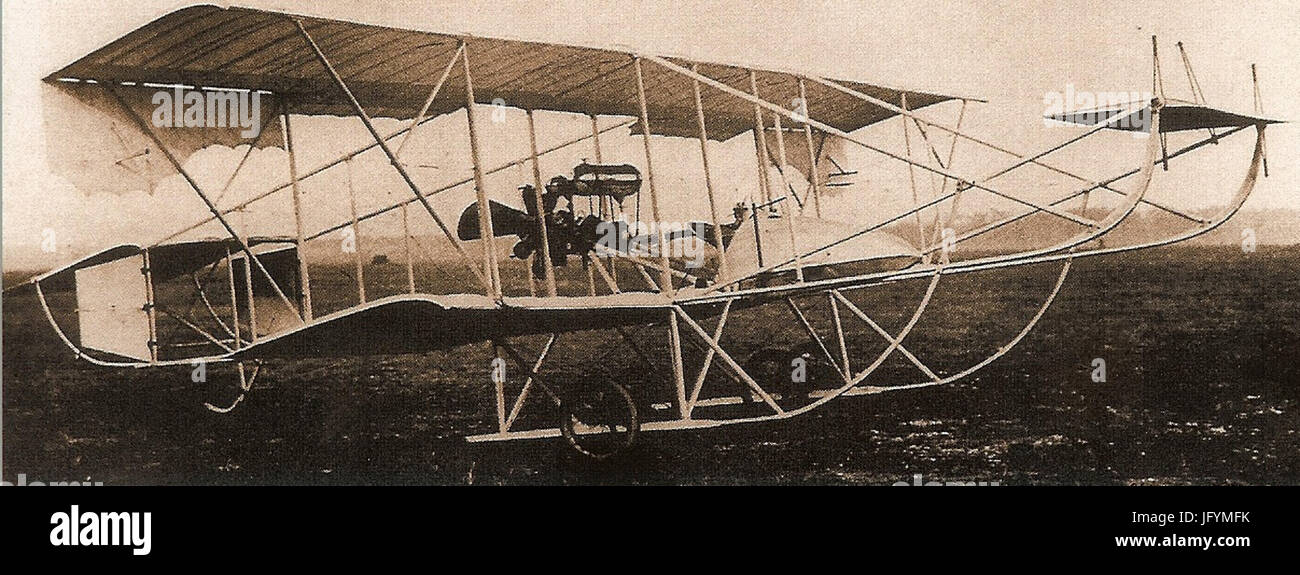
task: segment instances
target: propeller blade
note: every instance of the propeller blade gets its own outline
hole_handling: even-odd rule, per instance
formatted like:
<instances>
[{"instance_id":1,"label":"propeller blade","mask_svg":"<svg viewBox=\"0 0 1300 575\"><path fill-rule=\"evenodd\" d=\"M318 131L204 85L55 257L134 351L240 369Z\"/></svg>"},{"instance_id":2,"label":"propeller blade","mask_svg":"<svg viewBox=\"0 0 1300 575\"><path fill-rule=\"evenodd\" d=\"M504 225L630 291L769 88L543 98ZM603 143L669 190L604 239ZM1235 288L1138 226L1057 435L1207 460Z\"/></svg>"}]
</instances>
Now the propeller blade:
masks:
<instances>
[{"instance_id":1,"label":"propeller blade","mask_svg":"<svg viewBox=\"0 0 1300 575\"><path fill-rule=\"evenodd\" d=\"M494 201L490 201L494 232L494 237L500 237L513 235L522 237L531 234L535 225L531 217L524 212L509 206ZM460 216L457 227L457 235L460 240L465 241L481 239L482 235L479 228L479 214L477 201L466 208Z\"/></svg>"}]
</instances>

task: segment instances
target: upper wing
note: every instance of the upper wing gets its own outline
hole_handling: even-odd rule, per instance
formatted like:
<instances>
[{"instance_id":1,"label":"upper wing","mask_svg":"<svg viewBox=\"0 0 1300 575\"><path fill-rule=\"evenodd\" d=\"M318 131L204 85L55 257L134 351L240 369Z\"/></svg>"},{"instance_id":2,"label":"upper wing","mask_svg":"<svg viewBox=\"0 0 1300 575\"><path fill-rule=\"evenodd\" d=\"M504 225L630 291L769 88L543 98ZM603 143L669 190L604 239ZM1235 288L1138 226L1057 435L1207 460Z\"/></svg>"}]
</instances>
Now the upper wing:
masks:
<instances>
[{"instance_id":1,"label":"upper wing","mask_svg":"<svg viewBox=\"0 0 1300 575\"><path fill-rule=\"evenodd\" d=\"M388 27L235 7L195 6L171 12L47 76L47 81L87 80L263 90L291 100L296 113L352 116L353 112L296 27L295 19L302 23L372 117L413 118L419 113L433 84L464 42L468 51L477 101L485 104L503 100L506 106L587 114L638 116L640 109L630 52L587 47L467 36ZM654 64L643 65L649 118L654 135L697 137L692 80ZM892 112L814 82L805 82L812 116L848 132L896 115ZM702 99L711 139L725 140L753 128L753 105L705 86ZM797 74L755 68L762 97L773 102L793 102L800 96ZM891 102L900 102L903 93L913 110L955 97L841 80L848 87ZM455 65L441 96L433 102L429 115L445 114L464 107L464 84L463 68ZM748 67L673 59L681 65L698 65L701 73L748 92Z\"/></svg>"}]
</instances>

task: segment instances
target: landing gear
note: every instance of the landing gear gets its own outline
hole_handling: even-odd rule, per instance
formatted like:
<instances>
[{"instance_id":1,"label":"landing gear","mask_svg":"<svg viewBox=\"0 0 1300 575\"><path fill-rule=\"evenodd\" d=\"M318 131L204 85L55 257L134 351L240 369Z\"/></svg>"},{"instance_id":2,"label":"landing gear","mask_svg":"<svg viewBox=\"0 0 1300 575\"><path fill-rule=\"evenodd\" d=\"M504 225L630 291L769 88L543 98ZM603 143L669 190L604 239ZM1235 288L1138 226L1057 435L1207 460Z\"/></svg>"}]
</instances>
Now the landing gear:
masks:
<instances>
[{"instance_id":1,"label":"landing gear","mask_svg":"<svg viewBox=\"0 0 1300 575\"><path fill-rule=\"evenodd\" d=\"M624 451L633 444L640 430L640 423L637 410L630 394L624 386L613 382L585 383L568 393L560 403L561 414L560 430L567 443L576 451L594 460L604 460Z\"/></svg>"}]
</instances>

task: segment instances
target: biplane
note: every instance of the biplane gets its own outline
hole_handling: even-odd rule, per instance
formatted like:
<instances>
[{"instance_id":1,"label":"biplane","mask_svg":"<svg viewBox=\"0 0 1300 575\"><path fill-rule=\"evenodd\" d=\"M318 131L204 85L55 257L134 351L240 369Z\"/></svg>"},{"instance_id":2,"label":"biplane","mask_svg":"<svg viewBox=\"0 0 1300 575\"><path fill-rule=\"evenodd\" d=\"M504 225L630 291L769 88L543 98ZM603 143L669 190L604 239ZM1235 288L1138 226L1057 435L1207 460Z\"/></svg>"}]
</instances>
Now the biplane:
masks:
<instances>
[{"instance_id":1,"label":"biplane","mask_svg":"<svg viewBox=\"0 0 1300 575\"><path fill-rule=\"evenodd\" d=\"M1252 114L1208 106L1193 80L1192 100L1166 97L1156 52L1150 98L1054 115L1068 137L1042 150L1019 151L962 129L968 105L982 100L800 72L639 52L408 29L245 8L201 5L170 12L47 76L45 89L78 110L103 115L115 144L109 168L174 172L207 210L153 243L117 245L29 280L57 336L81 359L106 367L228 366L241 385L233 402L207 407L224 414L244 400L265 362L381 354L415 354L489 344L497 359L483 371L496 419L470 442L558 437L591 458L609 458L646 432L704 428L795 418L839 398L951 384L973 374L1013 350L1057 298L1075 259L1164 246L1206 234L1234 216L1253 189L1265 158L1265 126L1257 79ZM944 278L1034 265L1060 266L1029 320L977 361L953 368L931 368L908 341ZM1240 185L1217 213L1207 216L1147 193L1159 171L1240 132L1254 134L1254 148ZM811 351L780 363L817 362L821 376L803 382L788 369L763 374L728 335L729 318L759 308L776 308ZM149 117L154 93L172 91L230 91L259 99L261 132L251 138L198 116L184 128L161 128ZM561 337L590 330L610 334L610 348L624 345L660 370L653 385L634 385L615 377L566 375L546 370ZM403 248L342 267L358 297L326 296L316 242L329 242L386 218ZM209 146L283 152L282 179L226 197L244 161L216 187L187 161ZM370 141L306 168L293 128L320 117L346 118ZM1141 146L1132 163L1095 177L1049 157L1109 132ZM1061 235L1031 248L959 251L957 247L1028 219L1048 219ZM911 283L919 295L892 329L855 295L893 290ZM1156 212L1184 223L1184 231L1125 243L1112 234L1139 212ZM958 173L953 159L958 143L992 154L1003 162L982 174ZM1009 174L1030 170L1057 179L1051 200L1008 186ZM363 158L375 158L399 196L376 192L352 172ZM980 197L1011 203L1017 210L980 223L962 213ZM872 377L888 359L915 366L915 381L881 381ZM513 136L488 137L492 115L508 108L517 129ZM567 140L538 128L556 117L582 130ZM89 191L129 177L129 173L72 179ZM901 171L902 188L871 185L884 165ZM241 226L238 216L258 210L275 215L268 226ZM373 283L384 269L399 288L386 293ZM447 257L429 257L427 242L437 242ZM429 171L422 152L446 160ZM701 263L682 256L693 249L707 252ZM90 163L68 161L61 168L86 169ZM954 107L955 121L934 116ZM875 348L851 340L869 334ZM653 334L653 347L632 335ZM849 150L876 163L855 162Z\"/></svg>"}]
</instances>

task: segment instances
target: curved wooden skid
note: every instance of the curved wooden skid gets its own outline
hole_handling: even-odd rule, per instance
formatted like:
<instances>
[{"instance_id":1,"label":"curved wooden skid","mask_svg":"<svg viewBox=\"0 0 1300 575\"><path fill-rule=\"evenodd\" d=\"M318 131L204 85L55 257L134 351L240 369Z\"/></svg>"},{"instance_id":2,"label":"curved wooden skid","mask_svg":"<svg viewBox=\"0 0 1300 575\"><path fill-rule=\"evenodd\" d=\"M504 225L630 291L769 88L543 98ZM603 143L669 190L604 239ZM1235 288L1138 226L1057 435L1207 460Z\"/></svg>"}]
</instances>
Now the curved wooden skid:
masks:
<instances>
[{"instance_id":1,"label":"curved wooden skid","mask_svg":"<svg viewBox=\"0 0 1300 575\"><path fill-rule=\"evenodd\" d=\"M1156 240L1123 246L1082 250L1066 254L1047 254L1022 261L1007 261L1000 258L986 258L962 262L953 266L949 273L967 273L1014 266L1059 261L1070 258L1100 256L1165 246L1195 238L1210 232L1224 224L1238 212L1255 187L1264 158L1264 129L1261 125L1257 130L1257 137L1254 154L1246 175L1233 198L1216 217L1206 220L1204 224L1187 232ZM890 277L887 281L914 279L925 275L906 273Z\"/></svg>"},{"instance_id":2,"label":"curved wooden skid","mask_svg":"<svg viewBox=\"0 0 1300 575\"><path fill-rule=\"evenodd\" d=\"M1054 301L1070 271L1073 258L1065 260L1057 279L1043 303L1035 314L1012 339L1000 347L991 355L965 369L946 377L924 382L884 387L866 387L856 386L851 390L845 392L846 395L857 395L863 393L873 393L936 386L954 382L964 378L987 366L1003 356L1016 346L1036 325Z\"/></svg>"},{"instance_id":3,"label":"curved wooden skid","mask_svg":"<svg viewBox=\"0 0 1300 575\"><path fill-rule=\"evenodd\" d=\"M1037 258L1029 263L1039 263L1051 261L1064 261L1061 270L1053 286L1034 315L1010 340L981 361L948 376L927 381L891 386L865 386L860 384L873 369L869 368L855 379L853 385L818 393L819 399L804 408L762 417L731 420L700 420L665 426L669 429L702 428L791 417L822 405L834 397L860 395L929 387L948 384L963 379L996 361L1020 343L1037 324L1058 295L1076 257L1112 254L1164 246L1194 238L1216 229L1236 214L1254 189L1263 159L1264 126L1258 126L1255 150L1248 170L1231 201L1214 218L1206 219L1206 223L1190 231L1157 240L1132 245L1083 251L1072 247L1064 253ZM1143 187L1135 196L1145 192L1156 162L1154 156L1148 156L1148 164L1144 166ZM991 270L1009 266L982 262L977 266L965 266L960 272ZM905 329L903 334L896 339L900 342L911 329ZM925 272L917 272L915 277L925 277ZM891 345L888 351L891 352L900 346ZM1132 208L1127 208L1125 217L1132 213ZM1106 228L1114 229L1118 222ZM1136 205L1131 197L1129 203ZM1005 263L1005 259L995 263Z\"/></svg>"},{"instance_id":4,"label":"curved wooden skid","mask_svg":"<svg viewBox=\"0 0 1300 575\"><path fill-rule=\"evenodd\" d=\"M1092 250L1087 252L1067 254L1058 279L1039 310L1016 336L990 356L963 370L938 380L884 387L859 387L854 394L873 393L930 387L951 383L964 378L988 365L1005 354L1022 340L1037 323L1057 296L1069 271L1074 257L1081 255L1104 255L1164 246L1194 238L1216 229L1236 214L1249 196L1256 184L1263 157L1264 127L1259 125L1254 153L1246 175L1232 199L1214 218L1208 219L1206 224L1185 233L1139 244Z\"/></svg>"},{"instance_id":5,"label":"curved wooden skid","mask_svg":"<svg viewBox=\"0 0 1300 575\"><path fill-rule=\"evenodd\" d=\"M814 401L797 409L759 417L730 420L726 423L752 422L778 418L785 418L809 412L856 388L881 366L889 356L901 349L903 341L911 332L928 306L940 279L949 265L958 266L942 262L916 273L932 277L925 294L909 320L898 334L888 338L890 342L886 348L866 369L850 378L841 386L828 392L824 392ZM1158 138L1151 138L1147 146L1141 176L1137 188L1129 193L1127 200L1115 208L1096 228L1049 247L1029 252L1034 255L1043 255L1063 251L1071 251L1078 246L1099 238L1110 232L1131 215L1148 190L1160 150ZM963 377L1002 356L1021 340L1041 317L1057 294L1069 270L1068 262L1062 272L1047 301L1024 329L1007 345L1001 347L997 353L962 373ZM1154 113L1152 119L1153 130L1159 126L1159 113ZM851 306L850 302L832 291L845 303ZM1026 254L1016 254L1020 257L1034 257Z\"/></svg>"}]
</instances>

